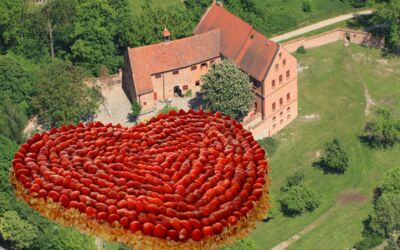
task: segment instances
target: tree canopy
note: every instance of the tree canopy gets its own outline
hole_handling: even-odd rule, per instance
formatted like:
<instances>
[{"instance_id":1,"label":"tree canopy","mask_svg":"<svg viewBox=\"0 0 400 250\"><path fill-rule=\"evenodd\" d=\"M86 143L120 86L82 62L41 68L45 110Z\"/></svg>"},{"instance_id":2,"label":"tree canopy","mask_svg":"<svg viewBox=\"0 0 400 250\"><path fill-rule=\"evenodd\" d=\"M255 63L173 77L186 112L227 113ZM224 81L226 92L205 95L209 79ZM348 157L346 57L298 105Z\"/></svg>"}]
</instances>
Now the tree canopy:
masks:
<instances>
[{"instance_id":1,"label":"tree canopy","mask_svg":"<svg viewBox=\"0 0 400 250\"><path fill-rule=\"evenodd\" d=\"M396 54L400 54L400 0L376 0L377 4L374 20L375 24L379 25L384 24L385 38L386 48L391 52Z\"/></svg>"},{"instance_id":2,"label":"tree canopy","mask_svg":"<svg viewBox=\"0 0 400 250\"><path fill-rule=\"evenodd\" d=\"M201 77L203 84L201 88L201 92L204 103L206 109L209 109L214 112L220 111L222 113L236 119L240 119L247 115L255 100L254 94L252 90L252 84L249 80L249 76L238 68L232 60L224 60L220 63L212 64L211 68L206 74Z\"/></svg>"},{"instance_id":3,"label":"tree canopy","mask_svg":"<svg viewBox=\"0 0 400 250\"><path fill-rule=\"evenodd\" d=\"M333 173L342 174L348 169L349 165L349 161L348 156L346 152L337 138L334 138L332 141L325 144L325 147L319 160L319 161L314 163L314 166L321 168L325 173Z\"/></svg>"}]
</instances>

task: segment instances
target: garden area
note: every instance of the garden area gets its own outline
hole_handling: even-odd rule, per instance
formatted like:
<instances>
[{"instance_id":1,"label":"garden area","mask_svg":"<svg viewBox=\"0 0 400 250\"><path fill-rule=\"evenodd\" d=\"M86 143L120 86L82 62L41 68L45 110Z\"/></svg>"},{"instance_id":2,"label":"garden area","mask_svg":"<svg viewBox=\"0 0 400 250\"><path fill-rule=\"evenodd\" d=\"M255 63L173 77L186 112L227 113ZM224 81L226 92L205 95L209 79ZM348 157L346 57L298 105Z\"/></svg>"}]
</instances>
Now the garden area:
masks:
<instances>
[{"instance_id":1,"label":"garden area","mask_svg":"<svg viewBox=\"0 0 400 250\"><path fill-rule=\"evenodd\" d=\"M258 249L270 249L298 234L299 239L285 242L290 244L288 249L349 249L362 239L363 222L373 210L371 202L374 188L382 185L384 172L399 166L400 158L400 145L385 149L372 149L361 142L359 137L363 132L366 122L373 118L377 109L383 107L393 110L393 117L400 118L400 92L400 58L383 58L379 50L353 45L347 48L339 42L333 44L309 50L304 54L296 55L299 64L308 68L299 73L299 117L274 138L279 149L270 158L272 185L272 198L274 202L270 219L259 223L256 230L251 235ZM288 177L299 171L303 174L303 185L310 188L319 195L319 207L312 212L306 212L301 215L292 217L284 216L280 210L280 201L284 195L283 189ZM338 138L348 157L348 169L342 174L327 174L312 165L319 160L327 142L331 142L333 138ZM365 86L373 102L366 109Z\"/></svg>"}]
</instances>

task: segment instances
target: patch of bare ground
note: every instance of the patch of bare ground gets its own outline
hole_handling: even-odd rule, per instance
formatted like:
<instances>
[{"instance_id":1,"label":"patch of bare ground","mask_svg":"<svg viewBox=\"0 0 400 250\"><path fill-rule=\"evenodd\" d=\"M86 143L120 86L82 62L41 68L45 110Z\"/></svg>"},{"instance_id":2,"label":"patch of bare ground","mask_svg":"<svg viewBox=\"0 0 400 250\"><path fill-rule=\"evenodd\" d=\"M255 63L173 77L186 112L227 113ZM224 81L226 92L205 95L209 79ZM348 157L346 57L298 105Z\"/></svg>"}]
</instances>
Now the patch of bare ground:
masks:
<instances>
[{"instance_id":1,"label":"patch of bare ground","mask_svg":"<svg viewBox=\"0 0 400 250\"><path fill-rule=\"evenodd\" d=\"M347 205L351 203L357 203L366 202L368 199L368 197L362 194L355 190L349 190L338 194L336 200L337 204L342 205Z\"/></svg>"},{"instance_id":2,"label":"patch of bare ground","mask_svg":"<svg viewBox=\"0 0 400 250\"><path fill-rule=\"evenodd\" d=\"M300 118L304 121L312 121L319 120L320 118L320 114L308 114L310 115L305 115L301 117Z\"/></svg>"}]
</instances>

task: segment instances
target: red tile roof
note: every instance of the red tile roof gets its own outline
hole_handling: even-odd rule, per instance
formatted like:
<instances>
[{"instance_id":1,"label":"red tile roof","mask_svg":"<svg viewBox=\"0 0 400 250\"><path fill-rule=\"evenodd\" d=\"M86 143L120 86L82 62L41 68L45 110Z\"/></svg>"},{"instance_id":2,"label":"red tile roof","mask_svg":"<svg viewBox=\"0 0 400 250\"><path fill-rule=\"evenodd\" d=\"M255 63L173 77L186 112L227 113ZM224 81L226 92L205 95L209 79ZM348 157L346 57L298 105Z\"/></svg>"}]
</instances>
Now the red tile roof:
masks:
<instances>
[{"instance_id":1,"label":"red tile roof","mask_svg":"<svg viewBox=\"0 0 400 250\"><path fill-rule=\"evenodd\" d=\"M214 2L207 10L194 31L195 36L214 29L221 29L221 54L225 57L235 60L239 67L253 77L259 81L263 81L274 58L279 46L274 42L268 39L260 33L253 29L253 27Z\"/></svg>"},{"instance_id":2,"label":"red tile roof","mask_svg":"<svg viewBox=\"0 0 400 250\"><path fill-rule=\"evenodd\" d=\"M128 54L131 65L132 73L137 95L141 95L152 92L153 88L151 78L152 74L164 72L185 67L215 58L220 56L220 29L212 30L212 31L177 40L140 47L134 48L128 48Z\"/></svg>"}]
</instances>

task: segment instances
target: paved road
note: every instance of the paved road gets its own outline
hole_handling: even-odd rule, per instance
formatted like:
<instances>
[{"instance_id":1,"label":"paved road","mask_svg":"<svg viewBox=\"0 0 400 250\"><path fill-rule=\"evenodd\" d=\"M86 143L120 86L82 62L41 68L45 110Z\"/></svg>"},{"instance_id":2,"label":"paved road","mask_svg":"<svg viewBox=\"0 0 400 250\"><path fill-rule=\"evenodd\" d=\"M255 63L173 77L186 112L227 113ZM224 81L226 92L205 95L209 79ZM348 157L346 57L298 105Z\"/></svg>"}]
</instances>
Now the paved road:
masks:
<instances>
[{"instance_id":1,"label":"paved road","mask_svg":"<svg viewBox=\"0 0 400 250\"><path fill-rule=\"evenodd\" d=\"M367 15L372 13L372 10L364 10L366 11L362 11L343 15L321 21L290 32L271 38L269 38L273 41L277 42L291 38L311 31L316 30L329 25L346 20L362 15Z\"/></svg>"}]
</instances>

